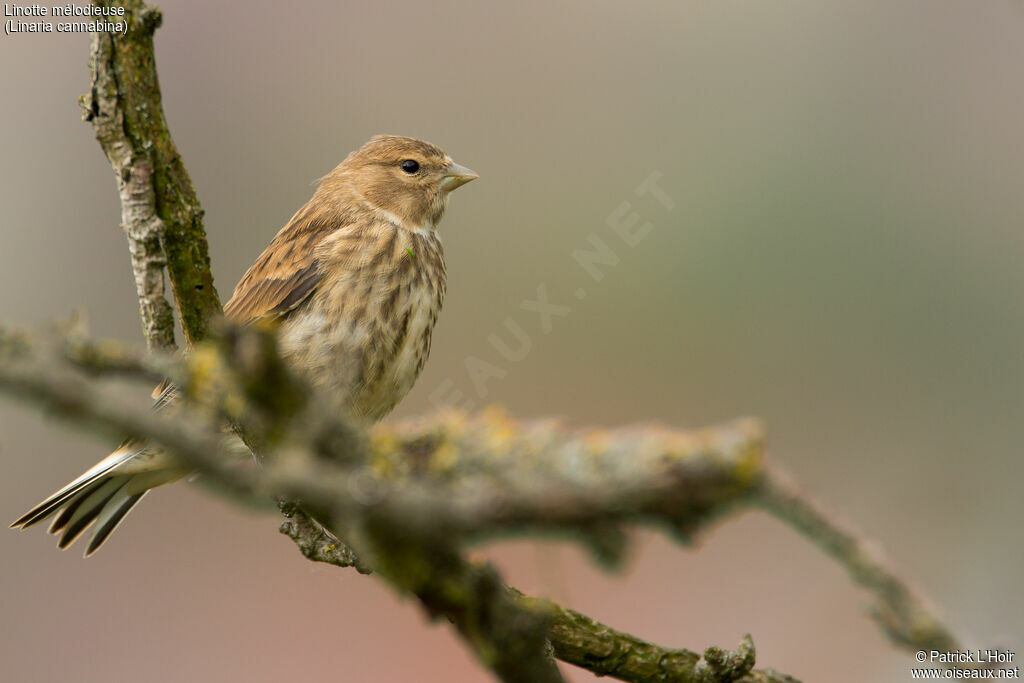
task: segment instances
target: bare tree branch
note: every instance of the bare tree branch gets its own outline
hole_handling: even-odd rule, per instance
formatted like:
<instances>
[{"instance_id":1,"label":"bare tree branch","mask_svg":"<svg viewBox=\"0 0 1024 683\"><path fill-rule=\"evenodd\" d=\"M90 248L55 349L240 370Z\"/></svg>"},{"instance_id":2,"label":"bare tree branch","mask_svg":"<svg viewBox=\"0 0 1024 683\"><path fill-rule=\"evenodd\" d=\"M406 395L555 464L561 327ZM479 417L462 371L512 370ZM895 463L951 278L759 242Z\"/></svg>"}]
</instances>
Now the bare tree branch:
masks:
<instances>
[{"instance_id":1,"label":"bare tree branch","mask_svg":"<svg viewBox=\"0 0 1024 683\"><path fill-rule=\"evenodd\" d=\"M771 670L753 670L755 655L752 639L747 634L737 650L731 651L712 646L706 649L703 655L684 649L668 649L614 629L578 612L547 601L521 596L528 603L542 602L552 616L549 635L557 657L597 673L633 683L645 683L649 681L711 681L732 680L747 683L798 683L797 679Z\"/></svg>"},{"instance_id":2,"label":"bare tree branch","mask_svg":"<svg viewBox=\"0 0 1024 683\"><path fill-rule=\"evenodd\" d=\"M153 49L153 34L163 20L160 11L137 0L96 0L97 6L123 6L130 30L123 36L102 32L92 32L90 65L92 82L89 95L82 96L83 118L90 121L117 177L122 207L122 226L128 238L144 330L151 349L174 348L173 317L163 291L163 265L167 268L186 341L189 347L206 336L207 324L213 314L220 311L220 302L213 282L200 203L165 121Z\"/></svg>"},{"instance_id":3,"label":"bare tree branch","mask_svg":"<svg viewBox=\"0 0 1024 683\"><path fill-rule=\"evenodd\" d=\"M758 484L763 448L763 425L757 420L739 420L711 428L687 432L654 427L632 427L610 430L571 430L550 419L520 424L494 408L472 418L456 412L376 427L373 436L373 465L403 479L403 496L393 501L382 496L382 511L406 520L429 520L430 527L468 541L537 531L569 534L585 543L601 561L616 564L625 552L625 536L619 528L624 522L647 523L669 528L681 541L744 497ZM383 490L393 485L388 479L372 482ZM418 486L416 481L428 475L429 486Z\"/></svg>"},{"instance_id":4,"label":"bare tree branch","mask_svg":"<svg viewBox=\"0 0 1024 683\"><path fill-rule=\"evenodd\" d=\"M871 614L893 642L911 651L959 651L962 646L947 627L938 619L933 608L904 581L890 571L880 552L862 536L837 520L821 506L807 498L788 478L776 471L767 474L752 502L793 527L843 566L853 580L873 593L876 601Z\"/></svg>"},{"instance_id":5,"label":"bare tree branch","mask_svg":"<svg viewBox=\"0 0 1024 683\"><path fill-rule=\"evenodd\" d=\"M38 403L60 416L112 436L129 435L159 443L248 503L283 497L315 510L345 542L293 504L286 504L283 528L308 558L369 572L372 566L400 589L417 595L432 614L447 614L490 667L509 666L502 680L516 680L514 665L487 659L510 634L480 631L478 620L516 607L532 615L520 636L526 644L538 632L546 633L556 657L623 680L706 680L688 676L717 671L710 680L733 680L747 658L745 647L729 655L710 648L703 657L686 650L668 650L616 631L563 607L508 591L494 592L494 571L464 562L457 547L480 538L541 530L576 537L607 560L622 557L621 523L645 523L668 528L682 541L720 515L740 506L758 505L796 528L844 565L856 581L876 594L878 619L895 643L914 649L958 650L960 644L914 592L867 549L868 541L839 524L762 463L763 437L759 421L743 420L689 433L653 427L570 431L551 420L520 424L493 410L474 418L455 412L377 427L367 443L356 442L312 407L297 422L297 434L275 441L261 470L239 469L223 456L219 424L226 413L218 402L237 403L242 381L283 382L275 371L264 377L257 368L272 368L273 362L253 357L253 348L272 355L276 349L242 339L265 332L236 329L229 344L199 346L195 355L180 359L140 357L112 342L98 342L80 336L10 334L0 327L0 390ZM116 405L94 379L111 374L147 382L160 372L176 377L191 401L189 411L166 419L140 407ZM747 680L789 680L774 672L743 672ZM461 585L464 602L453 602L451 585ZM245 367L229 354L244 348Z\"/></svg>"},{"instance_id":6,"label":"bare tree branch","mask_svg":"<svg viewBox=\"0 0 1024 683\"><path fill-rule=\"evenodd\" d=\"M293 503L281 503L280 508L286 520L279 526L279 531L291 538L305 557L312 561L321 562L339 567L354 567L362 574L371 574L373 570L361 562L353 550L345 545L322 525Z\"/></svg>"},{"instance_id":7,"label":"bare tree branch","mask_svg":"<svg viewBox=\"0 0 1024 683\"><path fill-rule=\"evenodd\" d=\"M570 432L550 422L520 425L495 412L476 418L452 412L434 420L418 419L376 430L364 448L316 413L295 418L298 429L273 443L261 468L240 468L224 457L219 421L226 411L217 402L237 403L246 388L229 385L252 377L252 368L231 373L235 358L211 364L209 343L198 346L195 354L179 360L146 361L111 343L12 333L0 329L0 390L43 406L58 417L108 435L130 435L157 443L249 505L275 498L298 500L328 524L326 529L294 504L286 504L283 528L308 558L379 573L397 588L417 596L430 615L448 617L486 665L505 681L559 681L549 652L566 661L629 681L789 681L775 672L754 672L752 645L732 653L711 647L702 657L684 650L669 650L620 633L552 603L529 598L505 587L491 567L467 562L459 553L463 543L492 534L474 515L490 521L502 535L542 528L574 535L583 527L582 541L594 545L593 536L626 522L645 522L689 532L752 495L760 476L760 436L758 423L749 421L690 433L640 429ZM99 384L107 369L118 376L148 381L156 368L176 377L190 403L179 413L163 416L136 405L117 405ZM582 509L571 514L551 500L552 491L517 482L551 476ZM221 354L237 348L275 350L250 343L221 346ZM628 448L636 449L635 464L621 464ZM524 447L533 453L512 476ZM621 504L612 504L615 486L626 492ZM506 446L486 455L499 436ZM258 330L237 330L237 335L263 335ZM310 414L322 401L306 401ZM472 491L480 486L489 492L484 498ZM389 475L373 474L372 465ZM589 486L598 494L582 495Z\"/></svg>"},{"instance_id":8,"label":"bare tree branch","mask_svg":"<svg viewBox=\"0 0 1024 683\"><path fill-rule=\"evenodd\" d=\"M562 607L551 601L527 596L510 587L505 587L512 599L533 611L548 615L547 636L557 659L582 667L602 676L610 676L620 680L641 683L645 681L694 681L702 670L709 667L708 661L737 663L718 648L709 648L704 657L688 650L671 650L616 630L573 610ZM291 538L308 559L341 567L355 567L365 573L355 555L317 522L295 507L284 505L286 518L280 530ZM796 682L793 678L770 671L752 671L754 660L753 644L748 635L740 649L742 655L740 664L733 671L743 670L738 679L745 682Z\"/></svg>"},{"instance_id":9,"label":"bare tree branch","mask_svg":"<svg viewBox=\"0 0 1024 683\"><path fill-rule=\"evenodd\" d=\"M346 431L319 413L301 416L299 435L276 441L262 470L240 469L223 456L220 424L226 413L218 402L236 403L244 388L230 385L255 376L262 383L285 381L274 373L262 377L257 369L274 367L268 359L253 358L253 348L272 355L275 347L239 340L263 332L237 329L230 344L204 345L186 359L142 358L115 343L58 335L9 333L0 326L0 390L42 405L59 416L111 436L129 435L159 443L186 462L212 476L232 494L250 503L277 497L301 501L338 530L345 543L293 504L286 505L283 528L308 558L366 572L373 566L400 588L416 594L431 611L464 617L472 601L459 605L440 599L453 581L472 589L467 595L490 598L492 611L510 607L492 588L493 576L461 560L456 546L482 538L543 530L578 538L606 561L623 556L621 523L644 523L666 527L683 541L719 515L741 506L757 505L791 525L845 566L853 579L876 595L875 617L895 643L914 650L956 651L963 648L922 599L883 563L864 538L839 523L762 462L763 436L759 421L743 420L689 433L649 427L570 432L552 420L520 424L493 410L473 418L456 412L377 427L367 444L353 442ZM554 604L522 596L510 589L518 606L542 610L549 620L546 633L558 658L625 680L692 680L665 676L695 667L702 658L687 650L668 650L621 633ZM168 420L138 406L116 405L93 378L114 374L147 382L162 372L178 378L193 408ZM472 631L472 620L457 625L486 658L495 635ZM433 573L412 570L429 554ZM656 651L657 675L641 666ZM249 366L239 367L230 354L239 350ZM372 560L368 562L345 544L354 542ZM704 655L705 669L717 662L713 651ZM212 364L210 353L228 357Z\"/></svg>"}]
</instances>

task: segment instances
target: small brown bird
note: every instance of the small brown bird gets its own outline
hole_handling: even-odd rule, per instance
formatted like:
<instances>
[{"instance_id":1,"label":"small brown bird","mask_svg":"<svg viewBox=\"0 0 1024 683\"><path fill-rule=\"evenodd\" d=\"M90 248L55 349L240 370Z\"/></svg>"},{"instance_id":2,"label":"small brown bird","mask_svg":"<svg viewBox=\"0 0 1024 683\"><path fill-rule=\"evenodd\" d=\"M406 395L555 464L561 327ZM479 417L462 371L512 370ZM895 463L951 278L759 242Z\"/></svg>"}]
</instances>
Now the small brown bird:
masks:
<instances>
[{"instance_id":1,"label":"small brown bird","mask_svg":"<svg viewBox=\"0 0 1024 683\"><path fill-rule=\"evenodd\" d=\"M377 135L325 176L311 199L293 215L241 279L223 311L234 322L277 320L281 352L290 365L315 385L339 398L347 417L368 423L381 419L410 391L428 356L432 331L445 296L446 274L442 245L436 230L452 190L478 177L432 144L408 137ZM59 512L48 531L62 534L58 546L65 549L92 524L94 531L84 554L94 552L149 489L184 477L188 472L159 449L128 441L101 462L33 508L10 526L27 528ZM174 389L160 387L155 393L157 408L174 401Z\"/></svg>"}]
</instances>

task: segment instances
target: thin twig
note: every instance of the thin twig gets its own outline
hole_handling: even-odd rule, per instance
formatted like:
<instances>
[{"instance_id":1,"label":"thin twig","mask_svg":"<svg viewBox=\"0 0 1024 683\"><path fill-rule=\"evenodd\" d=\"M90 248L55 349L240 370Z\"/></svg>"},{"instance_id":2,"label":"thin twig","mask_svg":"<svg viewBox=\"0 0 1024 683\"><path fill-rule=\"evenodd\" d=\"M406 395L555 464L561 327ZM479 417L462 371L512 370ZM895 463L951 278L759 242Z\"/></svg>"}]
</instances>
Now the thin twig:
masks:
<instances>
[{"instance_id":1,"label":"thin twig","mask_svg":"<svg viewBox=\"0 0 1024 683\"><path fill-rule=\"evenodd\" d=\"M937 617L934 609L905 582L891 571L877 549L862 536L830 515L822 506L812 501L787 477L778 472L768 472L751 502L790 525L831 556L845 568L853 580L873 593L877 601L871 614L893 642L909 650L957 651L962 647L950 630Z\"/></svg>"}]
</instances>

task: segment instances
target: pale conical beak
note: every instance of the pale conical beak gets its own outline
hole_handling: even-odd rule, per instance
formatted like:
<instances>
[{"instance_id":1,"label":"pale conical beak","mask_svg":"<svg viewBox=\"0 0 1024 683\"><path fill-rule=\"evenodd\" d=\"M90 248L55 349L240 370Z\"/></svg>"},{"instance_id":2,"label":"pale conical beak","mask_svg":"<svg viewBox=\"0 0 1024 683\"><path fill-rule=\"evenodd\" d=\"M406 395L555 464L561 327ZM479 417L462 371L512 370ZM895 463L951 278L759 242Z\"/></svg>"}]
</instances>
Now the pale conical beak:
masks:
<instances>
[{"instance_id":1,"label":"pale conical beak","mask_svg":"<svg viewBox=\"0 0 1024 683\"><path fill-rule=\"evenodd\" d=\"M449 192L479 177L475 172L470 169L453 162L445 170L441 183L441 187L444 192Z\"/></svg>"}]
</instances>

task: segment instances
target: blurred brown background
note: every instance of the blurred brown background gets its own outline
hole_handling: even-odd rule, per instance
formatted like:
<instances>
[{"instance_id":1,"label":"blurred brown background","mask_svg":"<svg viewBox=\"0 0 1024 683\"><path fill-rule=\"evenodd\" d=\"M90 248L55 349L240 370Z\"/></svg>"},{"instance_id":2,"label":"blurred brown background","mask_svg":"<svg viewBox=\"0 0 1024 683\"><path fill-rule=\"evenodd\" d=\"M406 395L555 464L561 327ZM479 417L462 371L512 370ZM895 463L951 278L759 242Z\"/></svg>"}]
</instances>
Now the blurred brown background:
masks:
<instances>
[{"instance_id":1,"label":"blurred brown background","mask_svg":"<svg viewBox=\"0 0 1024 683\"><path fill-rule=\"evenodd\" d=\"M479 404L501 402L517 417L560 415L574 425L658 421L683 428L753 413L769 420L772 456L818 497L881 543L899 570L937 600L953 628L976 646L1021 649L1024 625L1020 432L1024 378L1024 191L1024 9L1018 2L726 2L312 3L166 1L156 46L168 120L205 206L217 285L224 300L245 268L312 190L312 182L375 132L396 132L433 140L482 178L456 194L442 228L448 251L449 293L426 372L397 414L422 413L445 379ZM10 681L249 680L488 681L444 625L434 625L372 578L308 563L276 529L277 518L241 510L185 483L151 494L96 557L60 552L42 531L0 533L0 660ZM573 547L512 541L486 550L519 587L555 597L623 629L671 646L734 645L747 630L755 636L760 662L814 682L907 681L913 657L892 649L863 612L865 598L824 555L776 521L749 514L725 521L692 550L643 533L624 575L604 575ZM88 88L87 35L0 35L0 320L21 326L58 320L82 306L95 333L142 345L137 309L113 177L74 99ZM0 519L9 520L107 453L104 445L5 401L0 404ZM622 260L597 284L568 256L594 234L613 246ZM530 333L533 348L521 362L503 362L487 341L509 316ZM637 247L625 248L604 221L625 200L655 227ZM545 335L536 314L519 309L543 282L552 301L572 307ZM471 355L506 371L480 400L465 371ZM668 212L633 189L654 170L677 205Z\"/></svg>"}]
</instances>

